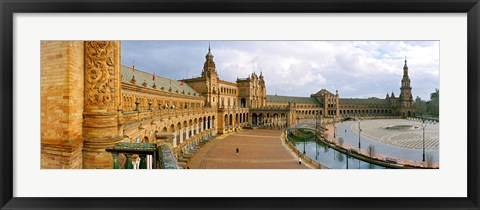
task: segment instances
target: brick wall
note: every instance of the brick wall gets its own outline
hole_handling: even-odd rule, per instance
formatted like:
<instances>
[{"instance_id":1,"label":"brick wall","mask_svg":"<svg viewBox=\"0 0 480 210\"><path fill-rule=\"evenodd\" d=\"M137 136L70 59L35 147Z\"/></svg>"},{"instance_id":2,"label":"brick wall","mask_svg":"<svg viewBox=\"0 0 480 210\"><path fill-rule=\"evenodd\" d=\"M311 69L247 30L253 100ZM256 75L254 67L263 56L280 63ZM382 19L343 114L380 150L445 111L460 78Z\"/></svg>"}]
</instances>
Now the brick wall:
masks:
<instances>
[{"instance_id":1,"label":"brick wall","mask_svg":"<svg viewBox=\"0 0 480 210\"><path fill-rule=\"evenodd\" d=\"M84 44L80 41L41 41L41 159L41 165L42 169L49 168L82 168L82 148L83 142L82 132L84 97Z\"/></svg>"}]
</instances>

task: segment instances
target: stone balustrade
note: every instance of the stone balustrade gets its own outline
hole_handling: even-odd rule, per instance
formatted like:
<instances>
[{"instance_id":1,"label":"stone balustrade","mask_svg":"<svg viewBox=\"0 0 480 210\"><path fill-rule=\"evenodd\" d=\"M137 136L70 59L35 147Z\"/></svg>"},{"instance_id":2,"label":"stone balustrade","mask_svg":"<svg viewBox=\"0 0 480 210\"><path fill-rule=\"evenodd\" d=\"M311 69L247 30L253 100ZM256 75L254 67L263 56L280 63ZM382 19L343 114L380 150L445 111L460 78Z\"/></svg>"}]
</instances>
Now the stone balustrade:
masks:
<instances>
[{"instance_id":1,"label":"stone balustrade","mask_svg":"<svg viewBox=\"0 0 480 210\"><path fill-rule=\"evenodd\" d=\"M111 153L113 158L113 169L117 169L121 168L128 169L157 169L157 158L159 154L158 149L156 144L142 143L119 142L115 146L111 148L107 148L106 151ZM122 153L126 158L125 162L119 160L119 157ZM122 167L120 167L120 162L125 165Z\"/></svg>"},{"instance_id":2,"label":"stone balustrade","mask_svg":"<svg viewBox=\"0 0 480 210\"><path fill-rule=\"evenodd\" d=\"M129 111L123 112L120 118L120 122L126 125L150 119L158 118L162 117L177 116L181 117L183 116L194 115L211 114L216 112L213 108L191 108L189 109L169 109L151 110Z\"/></svg>"}]
</instances>

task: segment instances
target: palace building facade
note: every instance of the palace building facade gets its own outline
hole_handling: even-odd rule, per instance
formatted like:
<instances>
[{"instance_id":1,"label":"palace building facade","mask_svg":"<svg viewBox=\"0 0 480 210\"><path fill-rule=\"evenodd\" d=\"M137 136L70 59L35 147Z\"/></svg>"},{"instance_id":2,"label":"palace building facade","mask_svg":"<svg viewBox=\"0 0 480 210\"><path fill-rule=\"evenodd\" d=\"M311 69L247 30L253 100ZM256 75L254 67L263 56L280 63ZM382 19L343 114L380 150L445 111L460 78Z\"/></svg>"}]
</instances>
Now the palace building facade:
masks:
<instances>
[{"instance_id":1,"label":"palace building facade","mask_svg":"<svg viewBox=\"0 0 480 210\"><path fill-rule=\"evenodd\" d=\"M213 55L209 47L200 77L181 80L174 80L151 74L135 68L121 65L119 41L41 41L41 168L111 168L118 156L110 149L119 147L123 152L135 149L118 143L130 143L141 146L155 143L164 145L163 149L175 159L181 161L182 157L188 157L188 152L203 142L217 135L262 126L281 129L296 125L300 119L313 119L320 115L325 118L366 117L386 116L409 117L415 115L407 64L405 59L399 97L395 97L393 92L383 99L375 98L362 99L340 98L338 90L334 94L324 89L307 97L267 95L266 86L263 74L253 73L246 78L239 78L234 82L221 80L218 75ZM131 159L131 152L127 152L126 158ZM153 160L146 158L151 166ZM148 157L149 148L144 148Z\"/></svg>"}]
</instances>

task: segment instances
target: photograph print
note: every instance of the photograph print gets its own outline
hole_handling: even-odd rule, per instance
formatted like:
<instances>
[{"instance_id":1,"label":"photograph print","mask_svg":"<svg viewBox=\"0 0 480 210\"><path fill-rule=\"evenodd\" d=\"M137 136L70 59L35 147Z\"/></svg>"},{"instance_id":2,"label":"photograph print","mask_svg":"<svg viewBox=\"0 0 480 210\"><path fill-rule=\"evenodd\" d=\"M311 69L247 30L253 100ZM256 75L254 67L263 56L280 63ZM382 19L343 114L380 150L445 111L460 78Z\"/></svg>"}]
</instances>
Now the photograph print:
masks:
<instances>
[{"instance_id":1,"label":"photograph print","mask_svg":"<svg viewBox=\"0 0 480 210\"><path fill-rule=\"evenodd\" d=\"M439 83L439 41L228 41L213 40L179 41L145 40L99 41L41 41L41 169L286 169L439 169Z\"/></svg>"}]
</instances>

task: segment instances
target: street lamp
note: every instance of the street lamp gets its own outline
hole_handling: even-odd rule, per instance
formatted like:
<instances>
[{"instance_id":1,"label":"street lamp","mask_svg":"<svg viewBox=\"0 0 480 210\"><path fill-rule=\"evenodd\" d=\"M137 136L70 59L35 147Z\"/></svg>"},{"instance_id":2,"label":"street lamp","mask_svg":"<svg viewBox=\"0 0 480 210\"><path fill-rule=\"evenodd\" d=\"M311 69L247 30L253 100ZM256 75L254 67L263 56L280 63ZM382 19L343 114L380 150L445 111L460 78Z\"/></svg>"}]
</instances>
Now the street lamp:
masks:
<instances>
[{"instance_id":1,"label":"street lamp","mask_svg":"<svg viewBox=\"0 0 480 210\"><path fill-rule=\"evenodd\" d=\"M361 145L360 137L361 133L361 121L359 118L358 122L359 120L359 145L358 143L359 147L359 151L360 153Z\"/></svg>"},{"instance_id":2,"label":"street lamp","mask_svg":"<svg viewBox=\"0 0 480 210\"><path fill-rule=\"evenodd\" d=\"M346 154L346 169L348 169L348 162L349 156L349 152L347 149Z\"/></svg>"},{"instance_id":3,"label":"street lamp","mask_svg":"<svg viewBox=\"0 0 480 210\"><path fill-rule=\"evenodd\" d=\"M303 154L306 154L305 148L306 142L306 137L304 137L304 145Z\"/></svg>"},{"instance_id":4,"label":"street lamp","mask_svg":"<svg viewBox=\"0 0 480 210\"><path fill-rule=\"evenodd\" d=\"M422 124L423 130L423 157L422 155L423 159L423 162L425 162L425 129L426 125L424 121Z\"/></svg>"},{"instance_id":5,"label":"street lamp","mask_svg":"<svg viewBox=\"0 0 480 210\"><path fill-rule=\"evenodd\" d=\"M334 131L334 138L336 138L336 123L335 125L336 122L334 117L334 125L333 123Z\"/></svg>"}]
</instances>

